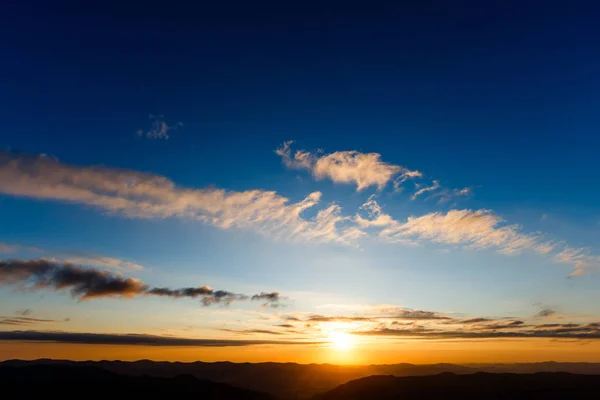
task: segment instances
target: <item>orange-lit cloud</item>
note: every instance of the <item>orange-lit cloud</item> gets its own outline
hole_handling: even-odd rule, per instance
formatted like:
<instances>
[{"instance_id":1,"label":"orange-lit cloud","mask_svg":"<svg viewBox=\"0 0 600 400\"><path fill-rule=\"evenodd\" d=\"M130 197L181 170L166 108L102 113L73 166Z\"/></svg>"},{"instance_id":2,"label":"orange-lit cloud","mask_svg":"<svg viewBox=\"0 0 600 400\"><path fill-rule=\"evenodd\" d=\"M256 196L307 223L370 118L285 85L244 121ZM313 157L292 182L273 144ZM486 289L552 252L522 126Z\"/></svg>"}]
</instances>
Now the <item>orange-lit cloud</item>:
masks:
<instances>
[{"instance_id":1,"label":"orange-lit cloud","mask_svg":"<svg viewBox=\"0 0 600 400\"><path fill-rule=\"evenodd\" d=\"M391 182L395 180L396 186L408 179L423 176L419 171L413 171L406 168L381 161L381 155L377 153L363 153L356 151L340 151L329 154L322 154L310 153L303 150L297 150L292 155L291 145L293 141L286 141L276 150L276 154L282 157L283 162L288 168L309 170L316 179L329 179L337 183L355 184L358 191L374 185L380 190Z\"/></svg>"}]
</instances>

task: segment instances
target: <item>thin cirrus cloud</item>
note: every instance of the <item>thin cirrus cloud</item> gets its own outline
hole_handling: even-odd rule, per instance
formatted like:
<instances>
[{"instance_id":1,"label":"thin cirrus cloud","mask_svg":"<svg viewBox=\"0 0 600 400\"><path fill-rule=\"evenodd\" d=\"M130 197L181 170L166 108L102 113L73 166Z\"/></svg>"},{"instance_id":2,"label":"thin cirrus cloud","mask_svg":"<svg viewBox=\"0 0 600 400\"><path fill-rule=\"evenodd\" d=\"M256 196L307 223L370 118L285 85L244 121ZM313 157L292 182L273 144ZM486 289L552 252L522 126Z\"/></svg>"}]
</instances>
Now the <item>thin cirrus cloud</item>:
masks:
<instances>
[{"instance_id":1,"label":"thin cirrus cloud","mask_svg":"<svg viewBox=\"0 0 600 400\"><path fill-rule=\"evenodd\" d=\"M316 179L329 179L336 183L355 184L358 192L370 186L375 186L380 190L391 182L395 183L397 189L400 184L408 179L422 177L422 172L410 170L404 167L381 161L381 155L377 153L363 153L356 151L339 151L329 154L312 153L302 150L292 151L291 146L294 141L286 141L274 152L281 157L285 166L291 169L305 169L311 172Z\"/></svg>"},{"instance_id":2,"label":"thin cirrus cloud","mask_svg":"<svg viewBox=\"0 0 600 400\"><path fill-rule=\"evenodd\" d=\"M412 244L418 245L420 241L429 241L445 245L459 246L466 249L494 249L498 252L507 255L519 254L525 251L530 251L547 257L556 262L572 265L574 269L570 276L582 275L591 269L600 267L600 257L589 253L587 249L575 249L554 241L548 240L540 233L523 233L520 226L507 224L503 219L489 210L454 209L444 213L435 212L416 217L410 217L404 222L398 221L385 213L373 196L360 208L368 214L364 217L358 214L354 217L358 225L364 228L379 228L378 236L383 240L391 243Z\"/></svg>"},{"instance_id":3,"label":"thin cirrus cloud","mask_svg":"<svg viewBox=\"0 0 600 400\"><path fill-rule=\"evenodd\" d=\"M251 300L262 300L266 297L270 297L270 302L276 304L280 298L277 292L271 293L263 292L256 298L223 290L215 290L208 286L192 287L177 289L173 289L162 287L152 287L140 280L113 274L109 272L63 263L54 262L43 259L37 260L14 260L0 261L0 285L19 285L27 290L36 290L49 289L57 291L69 290L72 296L80 300L86 300L109 297L131 298L142 296L152 296L176 298L199 298L204 306L208 306L216 304L228 305L233 302Z\"/></svg>"},{"instance_id":4,"label":"thin cirrus cloud","mask_svg":"<svg viewBox=\"0 0 600 400\"><path fill-rule=\"evenodd\" d=\"M434 180L431 186L428 186L422 187L415 192L411 197L412 200L415 200L420 196L426 193L431 192L438 190L441 187L438 180Z\"/></svg>"},{"instance_id":5,"label":"thin cirrus cloud","mask_svg":"<svg viewBox=\"0 0 600 400\"><path fill-rule=\"evenodd\" d=\"M363 233L355 226L351 226L349 218L341 215L341 208L334 204L318 211L315 217L308 219L302 216L303 212L317 205L321 197L321 192L314 192L295 204L273 191L251 190L241 192L218 189L192 189L179 187L165 177L128 170L123 170L100 167L82 167L65 164L44 156L15 155L5 152L0 154L0 193L17 196L82 204L108 212L132 218L161 218L176 217L197 220L223 229L234 228L246 229L277 238L308 242L335 242L343 244L353 244Z\"/></svg>"},{"instance_id":6,"label":"thin cirrus cloud","mask_svg":"<svg viewBox=\"0 0 600 400\"><path fill-rule=\"evenodd\" d=\"M470 197L473 193L472 187L467 187L460 189L451 189L445 188L441 186L438 180L434 180L430 186L416 186L420 188L411 196L411 200L415 200L419 197L425 194L429 193L426 199L431 199L438 198L438 204L443 204L462 197Z\"/></svg>"}]
</instances>

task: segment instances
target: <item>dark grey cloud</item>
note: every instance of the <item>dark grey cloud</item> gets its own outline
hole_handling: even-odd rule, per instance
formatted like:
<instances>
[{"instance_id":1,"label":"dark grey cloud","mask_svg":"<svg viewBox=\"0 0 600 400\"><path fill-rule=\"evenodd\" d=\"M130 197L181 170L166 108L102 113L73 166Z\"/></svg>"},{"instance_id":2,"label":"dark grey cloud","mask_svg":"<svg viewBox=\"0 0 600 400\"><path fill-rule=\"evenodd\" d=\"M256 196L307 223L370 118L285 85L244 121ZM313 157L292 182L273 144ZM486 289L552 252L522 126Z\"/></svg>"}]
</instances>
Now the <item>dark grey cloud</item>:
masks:
<instances>
[{"instance_id":1,"label":"dark grey cloud","mask_svg":"<svg viewBox=\"0 0 600 400\"><path fill-rule=\"evenodd\" d=\"M260 292L262 293L258 294L252 296L252 300L259 300L271 302L276 302L280 300L280 296L279 292Z\"/></svg>"},{"instance_id":2,"label":"dark grey cloud","mask_svg":"<svg viewBox=\"0 0 600 400\"><path fill-rule=\"evenodd\" d=\"M251 301L261 301L265 302L261 305L264 307L279 308L286 306L281 302L282 298L279 292L261 292L260 294L256 294L251 297Z\"/></svg>"},{"instance_id":3,"label":"dark grey cloud","mask_svg":"<svg viewBox=\"0 0 600 400\"><path fill-rule=\"evenodd\" d=\"M51 319L46 319L26 317L0 317L0 325L8 325L23 326L32 325L40 323L46 323L59 322Z\"/></svg>"},{"instance_id":4,"label":"dark grey cloud","mask_svg":"<svg viewBox=\"0 0 600 400\"><path fill-rule=\"evenodd\" d=\"M393 321L392 320L391 325L400 326L411 326L415 324L411 322L405 322Z\"/></svg>"},{"instance_id":5,"label":"dark grey cloud","mask_svg":"<svg viewBox=\"0 0 600 400\"><path fill-rule=\"evenodd\" d=\"M488 330L509 329L519 329L526 326L525 324L524 326L524 321L519 320L515 320L515 321L499 323L489 324L477 326L475 329L484 330Z\"/></svg>"},{"instance_id":6,"label":"dark grey cloud","mask_svg":"<svg viewBox=\"0 0 600 400\"><path fill-rule=\"evenodd\" d=\"M242 294L238 294L222 290L214 290L208 286L203 286L201 287L193 287L178 289L171 289L163 287L161 288L152 288L147 290L147 294L157 296L162 296L176 298L188 297L193 298L201 297L201 301L206 307L215 304L223 304L228 305L235 301L244 301L248 299L248 296Z\"/></svg>"},{"instance_id":7,"label":"dark grey cloud","mask_svg":"<svg viewBox=\"0 0 600 400\"><path fill-rule=\"evenodd\" d=\"M57 290L69 289L73 297L79 298L83 300L100 297L117 296L131 297L146 292L147 286L140 281L133 278L126 278L103 271L88 269L66 263L59 263L42 259L25 261L21 260L14 260L0 261L0 285L21 283L28 285L29 289L39 290L45 288L53 288Z\"/></svg>"},{"instance_id":8,"label":"dark grey cloud","mask_svg":"<svg viewBox=\"0 0 600 400\"><path fill-rule=\"evenodd\" d=\"M86 268L68 263L64 263L40 259L36 260L12 260L0 261L0 285L20 284L29 290L52 289L59 291L64 290L70 290L72 296L81 300L105 297L132 297L145 295L178 298L186 297L193 298L199 298L204 306L219 304L228 305L235 301L243 301L248 300L250 296L223 290L214 290L208 286L192 287L177 289L172 289L164 287L152 287L135 278L128 278L91 268ZM275 292L271 293L263 292L251 298L265 301L271 305L277 305L280 298L279 293Z\"/></svg>"},{"instance_id":9,"label":"dark grey cloud","mask_svg":"<svg viewBox=\"0 0 600 400\"><path fill-rule=\"evenodd\" d=\"M472 324L483 323L493 321L493 320L486 318L474 318L470 319L458 321L456 322L463 324Z\"/></svg>"},{"instance_id":10,"label":"dark grey cloud","mask_svg":"<svg viewBox=\"0 0 600 400\"><path fill-rule=\"evenodd\" d=\"M534 316L539 317L548 317L556 315L556 310L546 307L544 308L543 308Z\"/></svg>"},{"instance_id":11,"label":"dark grey cloud","mask_svg":"<svg viewBox=\"0 0 600 400\"><path fill-rule=\"evenodd\" d=\"M573 323L565 324L553 323L551 324L544 324L536 325L535 328L536 329L559 328L573 328L578 327L581 325L579 324L571 324Z\"/></svg>"},{"instance_id":12,"label":"dark grey cloud","mask_svg":"<svg viewBox=\"0 0 600 400\"><path fill-rule=\"evenodd\" d=\"M152 295L173 297L175 298L184 297L188 297L195 298L199 296L211 295L214 292L212 288L208 286L204 286L200 287L193 287L178 289L172 289L164 287L159 287L153 288L148 290L147 293Z\"/></svg>"},{"instance_id":13,"label":"dark grey cloud","mask_svg":"<svg viewBox=\"0 0 600 400\"><path fill-rule=\"evenodd\" d=\"M274 326L285 328L295 328L295 326L291 324L279 324Z\"/></svg>"},{"instance_id":14,"label":"dark grey cloud","mask_svg":"<svg viewBox=\"0 0 600 400\"><path fill-rule=\"evenodd\" d=\"M26 331L6 331L0 333L0 341L21 341L67 343L80 344L129 345L162 346L179 346L212 347L246 346L253 345L271 345L322 344L322 342L287 341L265 340L238 340L216 339L199 339L148 335L140 334L110 334L88 333L54 332Z\"/></svg>"},{"instance_id":15,"label":"dark grey cloud","mask_svg":"<svg viewBox=\"0 0 600 400\"><path fill-rule=\"evenodd\" d=\"M291 321L303 321L299 318L294 316L284 316L282 317L284 320Z\"/></svg>"}]
</instances>

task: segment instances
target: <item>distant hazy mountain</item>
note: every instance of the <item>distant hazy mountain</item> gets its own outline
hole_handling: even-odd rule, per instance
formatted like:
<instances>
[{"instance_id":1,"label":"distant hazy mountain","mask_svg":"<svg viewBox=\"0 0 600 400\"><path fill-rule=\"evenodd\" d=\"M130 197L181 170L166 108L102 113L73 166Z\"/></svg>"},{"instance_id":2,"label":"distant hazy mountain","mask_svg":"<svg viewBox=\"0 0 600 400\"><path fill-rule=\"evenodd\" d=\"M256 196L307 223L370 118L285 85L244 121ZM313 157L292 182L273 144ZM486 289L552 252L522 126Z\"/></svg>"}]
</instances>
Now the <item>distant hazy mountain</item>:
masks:
<instances>
[{"instance_id":1,"label":"distant hazy mountain","mask_svg":"<svg viewBox=\"0 0 600 400\"><path fill-rule=\"evenodd\" d=\"M99 367L107 371L136 376L144 375L169 378L181 375L190 375L198 378L224 383L237 387L271 394L282 399L296 399L309 398L316 394L323 393L349 381L373 375L415 376L434 375L446 372L458 374L471 374L479 371L500 373L504 372L519 373L546 372L567 372L579 374L600 374L600 364L588 363L559 363L499 364L471 365L465 366L450 364L421 365L403 364L355 366L343 366L324 364L315 364L305 365L290 363L231 363L227 362L209 363L200 362L186 363L155 362L146 360L131 362L111 361L89 362L78 362L54 360L41 360L29 361L11 360L0 364L0 366L51 365L62 365L76 367Z\"/></svg>"},{"instance_id":2,"label":"distant hazy mountain","mask_svg":"<svg viewBox=\"0 0 600 400\"><path fill-rule=\"evenodd\" d=\"M201 380L190 376L181 376L174 378L162 378L156 377L123 375L92 367L78 367L54 365L33 365L22 367L0 367L0 385L3 393L10 397L23 398L79 399L92 398L108 399L113 398L119 399L124 398L138 399L151 398L167 399L188 396L192 398L206 400L275 400L272 396L205 380Z\"/></svg>"},{"instance_id":3,"label":"distant hazy mountain","mask_svg":"<svg viewBox=\"0 0 600 400\"><path fill-rule=\"evenodd\" d=\"M600 376L576 375L565 373L507 374L480 373L464 375L457 375L450 373L445 373L433 376L413 377L373 376L352 381L342 385L324 394L315 396L313 400L389 400L393 399L404 400L504 400L508 399L539 400L555 400L597 398L600 385Z\"/></svg>"}]
</instances>

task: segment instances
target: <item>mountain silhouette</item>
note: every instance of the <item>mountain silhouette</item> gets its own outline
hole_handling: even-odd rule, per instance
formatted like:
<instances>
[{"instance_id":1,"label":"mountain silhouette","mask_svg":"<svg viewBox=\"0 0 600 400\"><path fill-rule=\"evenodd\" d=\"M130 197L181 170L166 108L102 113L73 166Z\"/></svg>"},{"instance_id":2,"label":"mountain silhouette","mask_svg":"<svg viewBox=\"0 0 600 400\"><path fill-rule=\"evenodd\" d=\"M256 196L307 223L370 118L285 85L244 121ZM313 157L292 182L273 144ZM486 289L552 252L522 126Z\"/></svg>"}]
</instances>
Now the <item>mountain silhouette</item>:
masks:
<instances>
[{"instance_id":1,"label":"mountain silhouette","mask_svg":"<svg viewBox=\"0 0 600 400\"><path fill-rule=\"evenodd\" d=\"M189 363L177 362L162 362L143 360L133 362L113 361L91 361L79 362L60 360L39 359L31 361L11 360L0 363L0 367L5 366L17 367L34 366L68 366L74 368L93 368L131 376L147 376L167 378L174 378L180 376L192 376L198 379L222 383L240 388L269 394L282 399L307 399L317 394L324 393L350 381L374 375L413 376L428 376L448 372L456 374L472 374L479 371L501 373L567 372L575 374L600 375L600 363L565 363L547 362L541 363L466 365L444 364L416 365L407 363L384 365L366 365L350 366L323 364L268 363L194 362Z\"/></svg>"},{"instance_id":2,"label":"mountain silhouette","mask_svg":"<svg viewBox=\"0 0 600 400\"><path fill-rule=\"evenodd\" d=\"M323 394L315 396L313 400L436 400L440 399L455 400L501 400L512 399L543 400L587 398L595 398L600 384L600 376L588 375L577 375L566 373L504 374L495 374L478 372L474 374L458 375L450 373L444 373L432 376L414 377L373 376L351 381Z\"/></svg>"},{"instance_id":3,"label":"mountain silhouette","mask_svg":"<svg viewBox=\"0 0 600 400\"><path fill-rule=\"evenodd\" d=\"M20 398L37 398L41 396L48 398L79 399L91 396L95 398L133 398L137 399L161 397L168 398L184 395L206 400L227 400L231 399L248 400L276 400L273 396L206 380L201 380L188 375L171 378L164 378L145 376L131 376L119 374L94 367L77 367L57 365L33 365L22 367L14 367L4 366L0 367L0 385L5 393L9 393Z\"/></svg>"}]
</instances>

